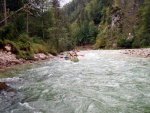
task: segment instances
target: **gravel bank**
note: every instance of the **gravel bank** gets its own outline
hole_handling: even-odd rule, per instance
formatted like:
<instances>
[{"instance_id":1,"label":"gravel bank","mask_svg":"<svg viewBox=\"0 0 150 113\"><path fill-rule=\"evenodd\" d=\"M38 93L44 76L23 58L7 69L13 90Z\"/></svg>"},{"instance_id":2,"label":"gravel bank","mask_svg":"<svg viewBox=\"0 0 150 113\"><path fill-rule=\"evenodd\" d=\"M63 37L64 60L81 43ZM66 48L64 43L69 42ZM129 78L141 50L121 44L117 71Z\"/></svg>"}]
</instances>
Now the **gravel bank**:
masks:
<instances>
[{"instance_id":1,"label":"gravel bank","mask_svg":"<svg viewBox=\"0 0 150 113\"><path fill-rule=\"evenodd\" d=\"M131 56L137 57L150 58L150 48L143 48L141 49L130 49L120 50L120 53L123 54Z\"/></svg>"}]
</instances>

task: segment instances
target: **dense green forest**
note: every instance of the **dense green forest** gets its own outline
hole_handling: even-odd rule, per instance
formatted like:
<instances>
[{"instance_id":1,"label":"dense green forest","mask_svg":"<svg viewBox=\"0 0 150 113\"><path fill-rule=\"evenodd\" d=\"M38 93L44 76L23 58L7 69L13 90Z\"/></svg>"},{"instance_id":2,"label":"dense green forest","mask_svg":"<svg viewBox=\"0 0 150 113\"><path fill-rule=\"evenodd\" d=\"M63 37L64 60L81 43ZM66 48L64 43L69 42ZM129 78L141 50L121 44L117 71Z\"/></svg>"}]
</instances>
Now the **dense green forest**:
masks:
<instances>
[{"instance_id":1,"label":"dense green forest","mask_svg":"<svg viewBox=\"0 0 150 113\"><path fill-rule=\"evenodd\" d=\"M18 58L23 58L32 59L34 54L41 52L46 54L50 53L55 55L60 52L73 49L74 47L88 44L92 44L94 49L103 48L108 49L131 48L150 47L150 0L73 0L61 8L59 0L0 0L0 48L2 49L7 44L11 45L12 49L11 51L16 54Z\"/></svg>"},{"instance_id":2,"label":"dense green forest","mask_svg":"<svg viewBox=\"0 0 150 113\"><path fill-rule=\"evenodd\" d=\"M68 18L71 25L71 31L72 37L76 40L76 44L79 45L89 44L93 44L95 49L102 48L107 48L105 49L114 48L135 48L146 47L150 46L150 0L73 0L73 1L66 5L63 9Z\"/></svg>"},{"instance_id":3,"label":"dense green forest","mask_svg":"<svg viewBox=\"0 0 150 113\"><path fill-rule=\"evenodd\" d=\"M70 32L69 25L66 20L64 15L61 10L60 6L60 2L57 0L1 0L0 3L0 48L5 48L3 47L7 44L11 45L12 49L12 52L16 54L18 58L23 58L32 59L34 54L34 53L38 53L41 52L46 54L50 53L54 55L55 55L59 52L74 48L74 44L71 38Z\"/></svg>"}]
</instances>

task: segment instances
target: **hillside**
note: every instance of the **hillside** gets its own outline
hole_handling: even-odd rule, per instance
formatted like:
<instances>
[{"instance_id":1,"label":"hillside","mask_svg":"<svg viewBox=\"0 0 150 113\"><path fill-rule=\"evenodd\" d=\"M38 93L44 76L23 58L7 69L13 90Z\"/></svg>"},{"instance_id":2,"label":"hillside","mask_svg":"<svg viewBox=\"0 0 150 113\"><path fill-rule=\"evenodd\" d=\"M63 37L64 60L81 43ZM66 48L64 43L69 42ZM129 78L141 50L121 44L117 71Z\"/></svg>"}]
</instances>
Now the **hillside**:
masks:
<instances>
[{"instance_id":1,"label":"hillside","mask_svg":"<svg viewBox=\"0 0 150 113\"><path fill-rule=\"evenodd\" d=\"M73 0L72 2L68 4L64 7L64 11L71 25L72 31L72 36L76 39L76 43L79 45L89 44L90 43L94 44L94 48L133 48L146 47L150 46L150 15L150 2L149 0L112 0L108 1L104 0Z\"/></svg>"}]
</instances>

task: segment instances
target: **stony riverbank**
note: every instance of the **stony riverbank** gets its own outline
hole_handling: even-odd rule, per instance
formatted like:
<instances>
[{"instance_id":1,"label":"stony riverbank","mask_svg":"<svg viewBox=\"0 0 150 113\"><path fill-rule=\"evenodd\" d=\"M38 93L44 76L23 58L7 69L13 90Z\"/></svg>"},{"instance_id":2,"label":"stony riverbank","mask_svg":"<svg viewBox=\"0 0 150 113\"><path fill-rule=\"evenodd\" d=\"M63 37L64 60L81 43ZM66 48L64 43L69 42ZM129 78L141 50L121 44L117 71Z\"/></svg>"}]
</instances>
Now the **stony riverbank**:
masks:
<instances>
[{"instance_id":1,"label":"stony riverbank","mask_svg":"<svg viewBox=\"0 0 150 113\"><path fill-rule=\"evenodd\" d=\"M33 60L17 59L15 54L13 54L10 52L5 51L1 50L0 51L0 68L4 68L11 67L17 65L19 65L27 63L32 63L38 61L49 59L54 58L54 56L50 54L48 55L42 54L44 53L39 53L34 55L34 60ZM127 49L119 50L121 54L127 55L131 56L138 57L150 58L150 48L143 48L141 49ZM91 50L91 45L90 47L88 46L86 47L82 47L83 48L86 50ZM82 50L81 47L77 49Z\"/></svg>"},{"instance_id":2,"label":"stony riverbank","mask_svg":"<svg viewBox=\"0 0 150 113\"><path fill-rule=\"evenodd\" d=\"M10 52L5 51L1 50L0 51L0 68L4 68L11 67L17 65L19 65L27 63L32 63L37 61L49 59L54 58L54 56L50 54L46 55L42 53L35 54L34 56L34 60L29 60L21 59L17 59L15 54L13 54Z\"/></svg>"},{"instance_id":3,"label":"stony riverbank","mask_svg":"<svg viewBox=\"0 0 150 113\"><path fill-rule=\"evenodd\" d=\"M85 45L83 46L79 46L75 49L80 50L93 50L93 49L92 45Z\"/></svg>"},{"instance_id":4,"label":"stony riverbank","mask_svg":"<svg viewBox=\"0 0 150 113\"><path fill-rule=\"evenodd\" d=\"M150 48L143 48L139 49L130 49L120 50L120 53L123 54L135 57L141 57L146 58L150 58Z\"/></svg>"}]
</instances>

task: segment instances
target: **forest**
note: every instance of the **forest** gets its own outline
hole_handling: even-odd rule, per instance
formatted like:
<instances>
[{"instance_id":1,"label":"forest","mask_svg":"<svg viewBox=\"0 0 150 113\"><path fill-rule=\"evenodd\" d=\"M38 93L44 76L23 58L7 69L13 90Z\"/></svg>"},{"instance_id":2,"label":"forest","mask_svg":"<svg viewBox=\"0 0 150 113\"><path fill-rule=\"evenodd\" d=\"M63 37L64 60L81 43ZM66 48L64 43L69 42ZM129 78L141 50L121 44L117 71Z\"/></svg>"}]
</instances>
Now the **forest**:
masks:
<instances>
[{"instance_id":1,"label":"forest","mask_svg":"<svg viewBox=\"0 0 150 113\"><path fill-rule=\"evenodd\" d=\"M54 55L60 52L70 50L78 46L88 45L92 45L93 49L111 49L134 48L141 48L150 47L150 0L73 0L69 3L64 6L65 7L60 7L60 0L1 0L0 3L0 49L3 49L5 45L9 44L12 48L11 52L16 54L18 59L19 58L34 59L33 55L36 53L42 53L46 54L50 53Z\"/></svg>"}]
</instances>

